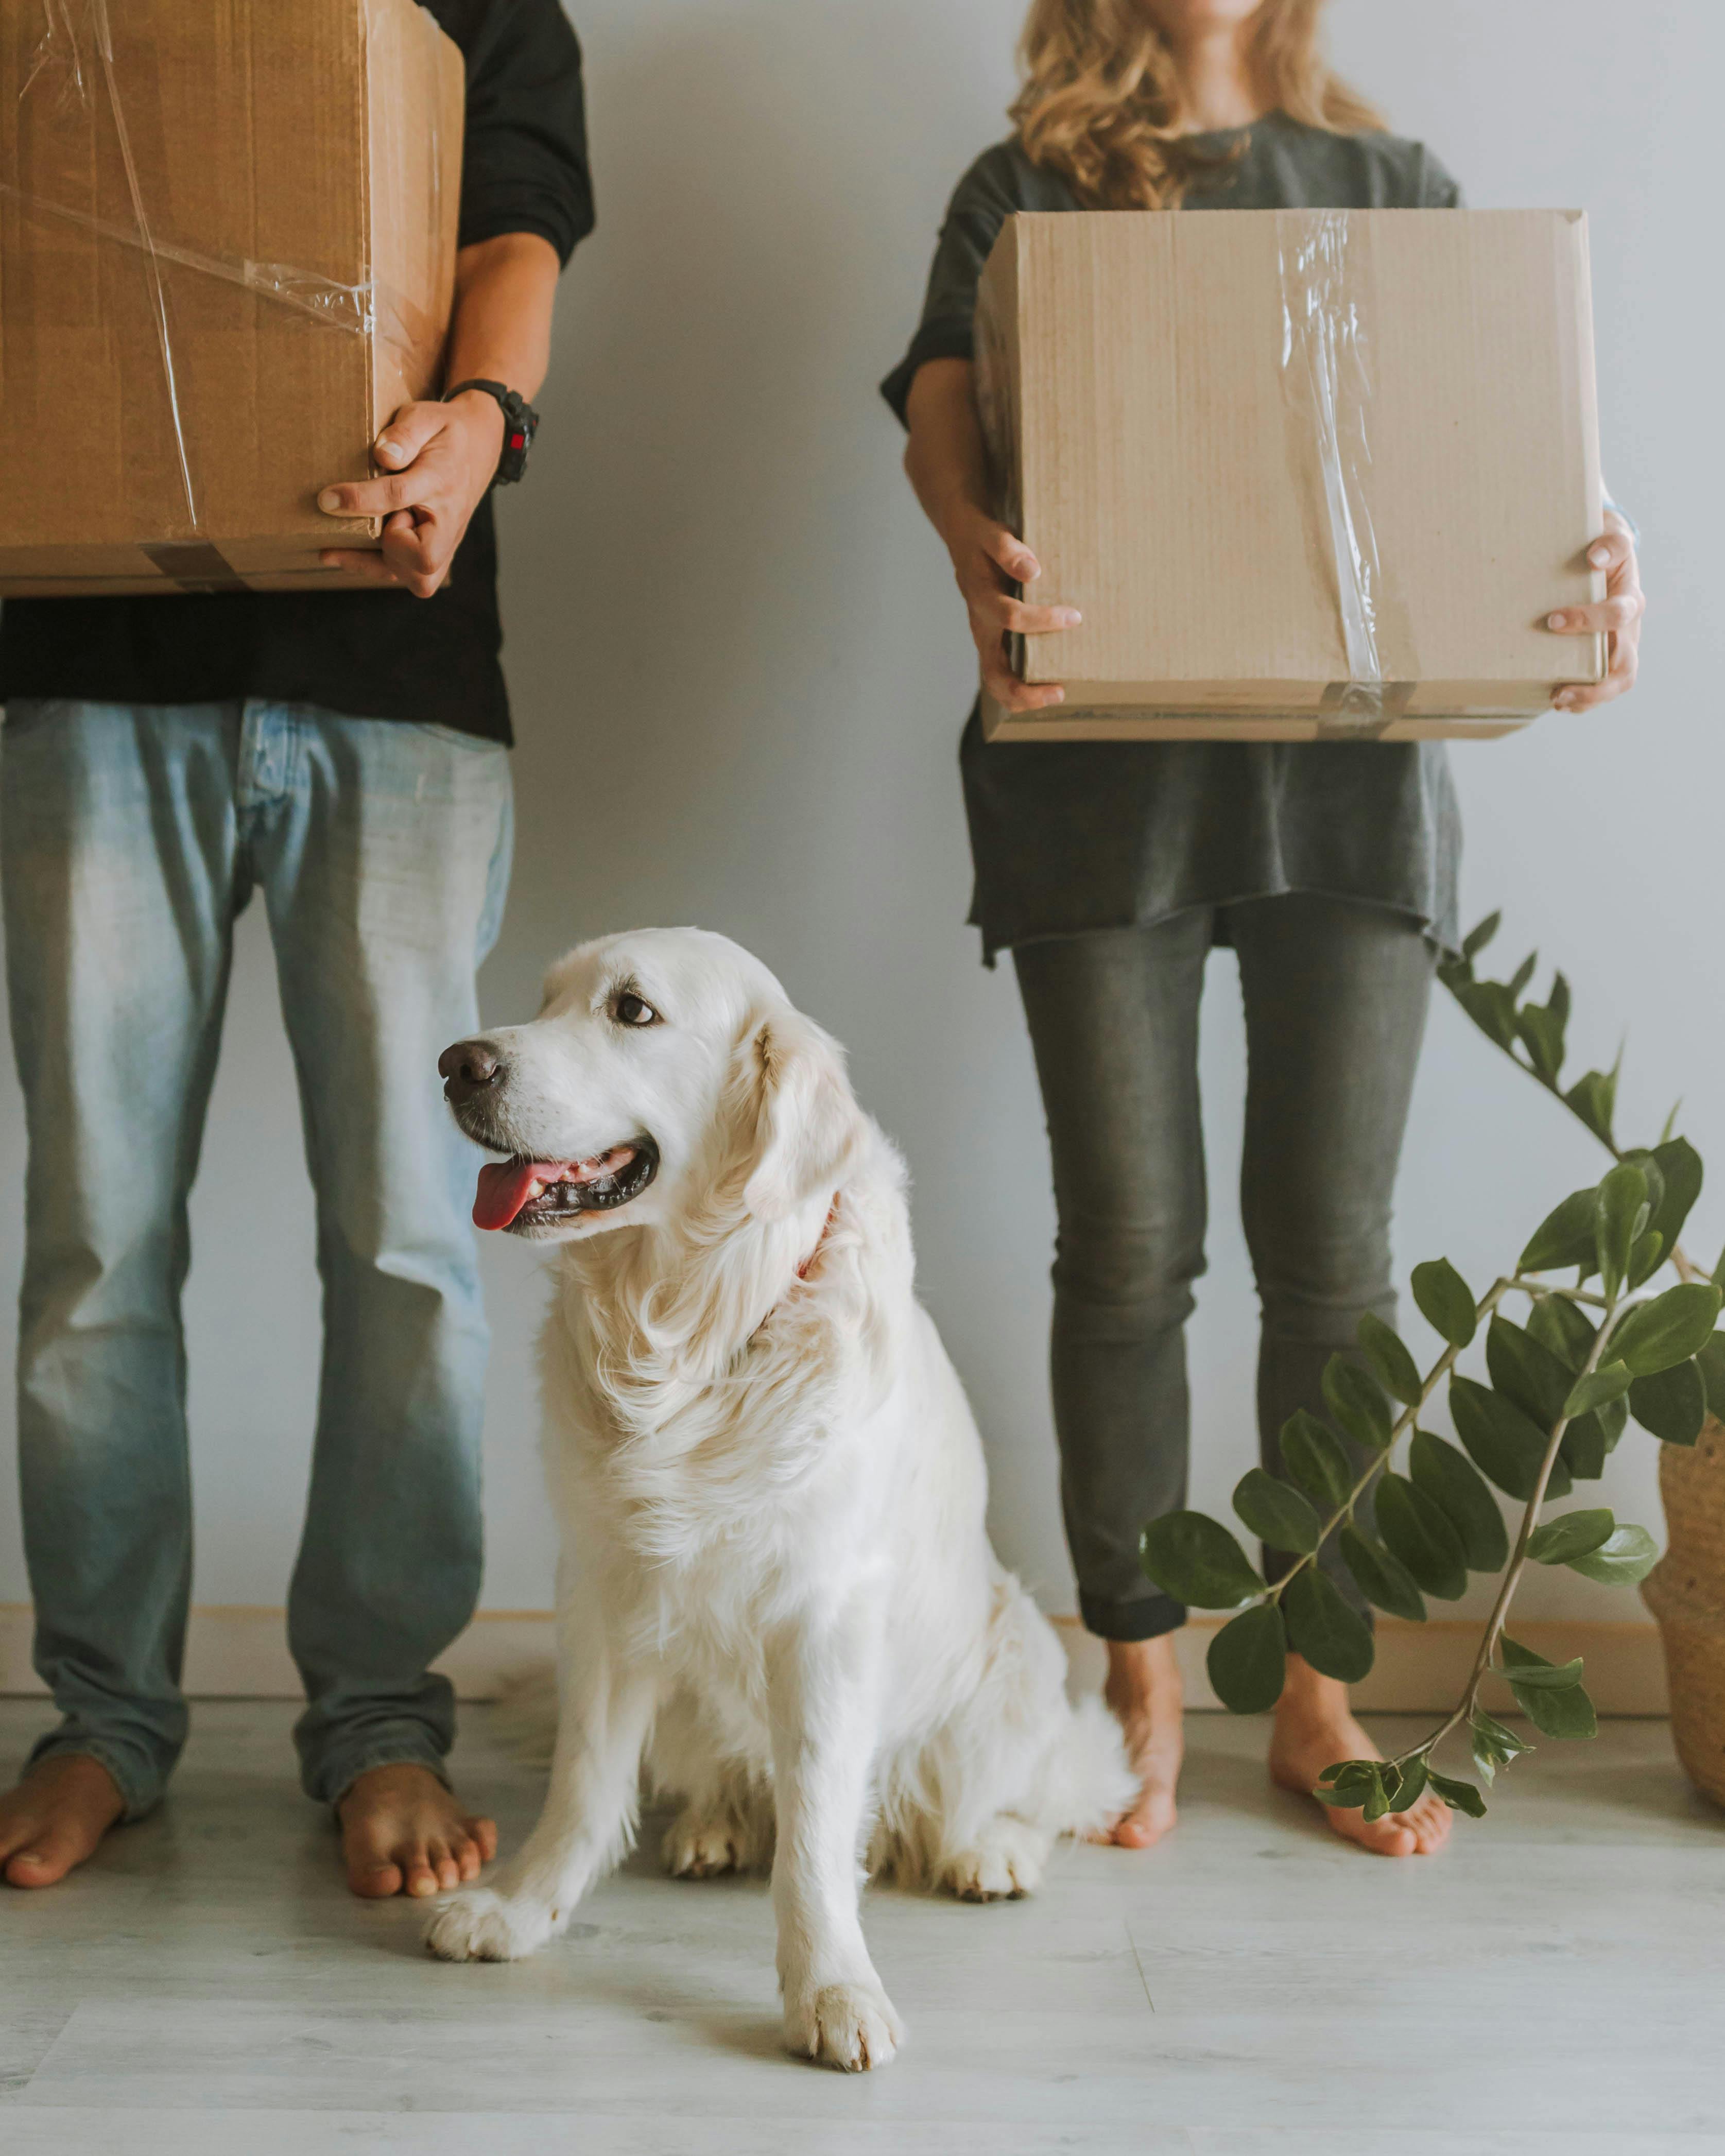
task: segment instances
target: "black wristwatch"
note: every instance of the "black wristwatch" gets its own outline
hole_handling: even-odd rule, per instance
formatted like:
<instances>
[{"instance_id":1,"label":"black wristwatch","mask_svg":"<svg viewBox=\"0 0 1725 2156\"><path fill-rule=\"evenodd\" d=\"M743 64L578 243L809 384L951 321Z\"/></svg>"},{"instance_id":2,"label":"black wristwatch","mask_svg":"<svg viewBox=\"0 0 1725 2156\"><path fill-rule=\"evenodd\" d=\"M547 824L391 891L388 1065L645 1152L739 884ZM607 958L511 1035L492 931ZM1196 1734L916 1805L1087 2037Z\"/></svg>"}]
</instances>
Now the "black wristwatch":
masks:
<instances>
[{"instance_id":1,"label":"black wristwatch","mask_svg":"<svg viewBox=\"0 0 1725 2156\"><path fill-rule=\"evenodd\" d=\"M539 415L520 393L495 381L475 378L460 382L444 391L442 401L447 402L468 391L479 391L491 396L502 409L506 423L503 448L493 484L509 484L519 481L525 474L529 453L539 424Z\"/></svg>"}]
</instances>

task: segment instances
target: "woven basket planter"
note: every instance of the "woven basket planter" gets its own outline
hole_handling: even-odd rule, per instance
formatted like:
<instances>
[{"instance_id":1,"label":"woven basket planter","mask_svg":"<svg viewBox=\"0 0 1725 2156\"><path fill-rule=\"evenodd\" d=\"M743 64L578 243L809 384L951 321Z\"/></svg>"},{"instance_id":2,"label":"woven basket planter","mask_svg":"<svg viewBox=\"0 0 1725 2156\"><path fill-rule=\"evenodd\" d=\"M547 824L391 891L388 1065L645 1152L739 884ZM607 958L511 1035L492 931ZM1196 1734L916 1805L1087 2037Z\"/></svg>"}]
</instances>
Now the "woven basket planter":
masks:
<instances>
[{"instance_id":1,"label":"woven basket planter","mask_svg":"<svg viewBox=\"0 0 1725 2156\"><path fill-rule=\"evenodd\" d=\"M1660 1626L1668 1670L1673 1738L1681 1763L1697 1789L1715 1803L1725 1807L1725 1424L1710 1419L1692 1450L1666 1445L1660 1447L1661 1491L1668 1531L1668 1551L1643 1584L1643 1597Z\"/></svg>"}]
</instances>

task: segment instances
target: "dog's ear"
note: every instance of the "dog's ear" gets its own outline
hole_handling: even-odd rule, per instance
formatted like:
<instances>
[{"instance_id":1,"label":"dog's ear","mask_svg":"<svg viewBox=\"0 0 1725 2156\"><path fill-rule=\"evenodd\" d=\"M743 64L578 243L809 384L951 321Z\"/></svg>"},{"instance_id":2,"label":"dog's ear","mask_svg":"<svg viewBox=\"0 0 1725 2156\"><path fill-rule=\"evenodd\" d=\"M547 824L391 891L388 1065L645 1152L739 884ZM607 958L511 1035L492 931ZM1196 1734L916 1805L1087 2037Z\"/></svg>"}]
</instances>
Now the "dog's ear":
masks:
<instances>
[{"instance_id":1,"label":"dog's ear","mask_svg":"<svg viewBox=\"0 0 1725 2156\"><path fill-rule=\"evenodd\" d=\"M848 1171L865 1127L845 1073L842 1050L824 1030L793 1009L772 1014L755 1027L744 1044L756 1106L754 1151L743 1195L749 1212L767 1219L783 1219L817 1194L834 1194Z\"/></svg>"}]
</instances>

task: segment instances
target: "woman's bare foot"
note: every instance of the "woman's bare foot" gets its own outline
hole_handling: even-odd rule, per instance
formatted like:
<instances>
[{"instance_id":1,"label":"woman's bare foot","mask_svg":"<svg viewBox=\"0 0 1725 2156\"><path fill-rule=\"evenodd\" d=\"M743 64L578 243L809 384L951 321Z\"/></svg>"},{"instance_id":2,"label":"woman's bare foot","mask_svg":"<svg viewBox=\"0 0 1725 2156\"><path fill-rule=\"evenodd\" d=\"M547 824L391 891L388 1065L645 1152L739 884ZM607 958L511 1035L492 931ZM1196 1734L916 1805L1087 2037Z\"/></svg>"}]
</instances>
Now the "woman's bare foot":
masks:
<instances>
[{"instance_id":1,"label":"woman's bare foot","mask_svg":"<svg viewBox=\"0 0 1725 2156\"><path fill-rule=\"evenodd\" d=\"M0 1799L0 1866L8 1883L22 1888L54 1885L93 1853L105 1833L122 1815L125 1802L107 1769L88 1755L56 1752L29 1769L15 1789Z\"/></svg>"},{"instance_id":2,"label":"woman's bare foot","mask_svg":"<svg viewBox=\"0 0 1725 2156\"><path fill-rule=\"evenodd\" d=\"M336 1805L349 1885L354 1894L378 1899L403 1893L427 1897L471 1881L495 1854L498 1836L493 1820L469 1815L429 1767L403 1762L374 1768L359 1775Z\"/></svg>"},{"instance_id":3,"label":"woman's bare foot","mask_svg":"<svg viewBox=\"0 0 1725 2156\"><path fill-rule=\"evenodd\" d=\"M1117 1821L1108 1838L1122 1847L1147 1848L1158 1841L1176 1825L1176 1788L1183 1757L1183 1687L1171 1634L1142 1642L1108 1641L1108 1671L1104 1692L1106 1702L1122 1724L1130 1763L1141 1781L1141 1794L1134 1807Z\"/></svg>"},{"instance_id":4,"label":"woman's bare foot","mask_svg":"<svg viewBox=\"0 0 1725 2156\"><path fill-rule=\"evenodd\" d=\"M1348 1759L1378 1759L1383 1756L1350 1712L1346 1686L1313 1670L1301 1656L1289 1654L1286 1687L1276 1710L1269 1758L1271 1777L1282 1787L1309 1796L1325 1768ZM1394 1813L1368 1824L1361 1810L1323 1805L1324 1815L1334 1831L1373 1853L1398 1857L1435 1852L1449 1838L1450 1815L1440 1799L1428 1791L1405 1813Z\"/></svg>"}]
</instances>

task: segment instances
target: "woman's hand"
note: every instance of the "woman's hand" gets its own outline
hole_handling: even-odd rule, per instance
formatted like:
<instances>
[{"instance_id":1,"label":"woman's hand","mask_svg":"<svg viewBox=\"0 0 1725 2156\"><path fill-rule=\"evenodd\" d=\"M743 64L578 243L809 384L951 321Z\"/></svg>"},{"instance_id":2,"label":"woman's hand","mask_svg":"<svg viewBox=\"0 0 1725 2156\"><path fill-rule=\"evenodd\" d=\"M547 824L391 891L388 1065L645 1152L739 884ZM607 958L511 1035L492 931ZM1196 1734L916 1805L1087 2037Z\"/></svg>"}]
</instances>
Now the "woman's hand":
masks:
<instances>
[{"instance_id":1,"label":"woman's hand","mask_svg":"<svg viewBox=\"0 0 1725 2156\"><path fill-rule=\"evenodd\" d=\"M378 438L373 452L385 477L327 487L319 495L319 508L333 516L384 517L381 552L336 548L320 554L322 565L343 570L361 583L405 588L420 598L429 597L442 583L469 521L495 475L502 449L504 415L497 402L486 393L469 390L449 403L423 402L403 406Z\"/></svg>"},{"instance_id":2,"label":"woman's hand","mask_svg":"<svg viewBox=\"0 0 1725 2156\"><path fill-rule=\"evenodd\" d=\"M978 510L968 509L943 533L978 654L983 682L995 701L1009 710L1029 712L1064 701L1065 688L1055 684L1034 685L1019 680L1010 670L1005 639L1009 634L1045 635L1079 624L1082 616L1076 608L1032 606L1012 595L1010 583L1027 583L1040 575L1040 563L1021 540Z\"/></svg>"},{"instance_id":3,"label":"woman's hand","mask_svg":"<svg viewBox=\"0 0 1725 2156\"><path fill-rule=\"evenodd\" d=\"M1041 574L1040 563L1024 543L997 521L982 505L990 498L987 461L974 399L973 365L968 360L945 357L924 362L914 377L907 398L906 472L929 520L947 548L967 611L984 683L991 696L1010 711L1029 711L1061 703L1065 691L1055 684L1030 685L1016 679L1009 667L1004 639L1010 634L1042 636L1076 625L1082 617L1074 608L1032 606L1014 597L1009 586L1031 582Z\"/></svg>"},{"instance_id":4,"label":"woman's hand","mask_svg":"<svg viewBox=\"0 0 1725 2156\"><path fill-rule=\"evenodd\" d=\"M1603 601L1553 612L1547 619L1546 627L1561 634L1607 634L1608 672L1599 683L1573 683L1558 687L1553 699L1553 708L1568 712L1588 710L1619 697L1635 685L1638 670L1640 625L1645 603L1640 581L1638 559L1627 524L1615 511L1606 511L1608 531L1589 548L1589 563L1606 572L1607 598Z\"/></svg>"}]
</instances>

